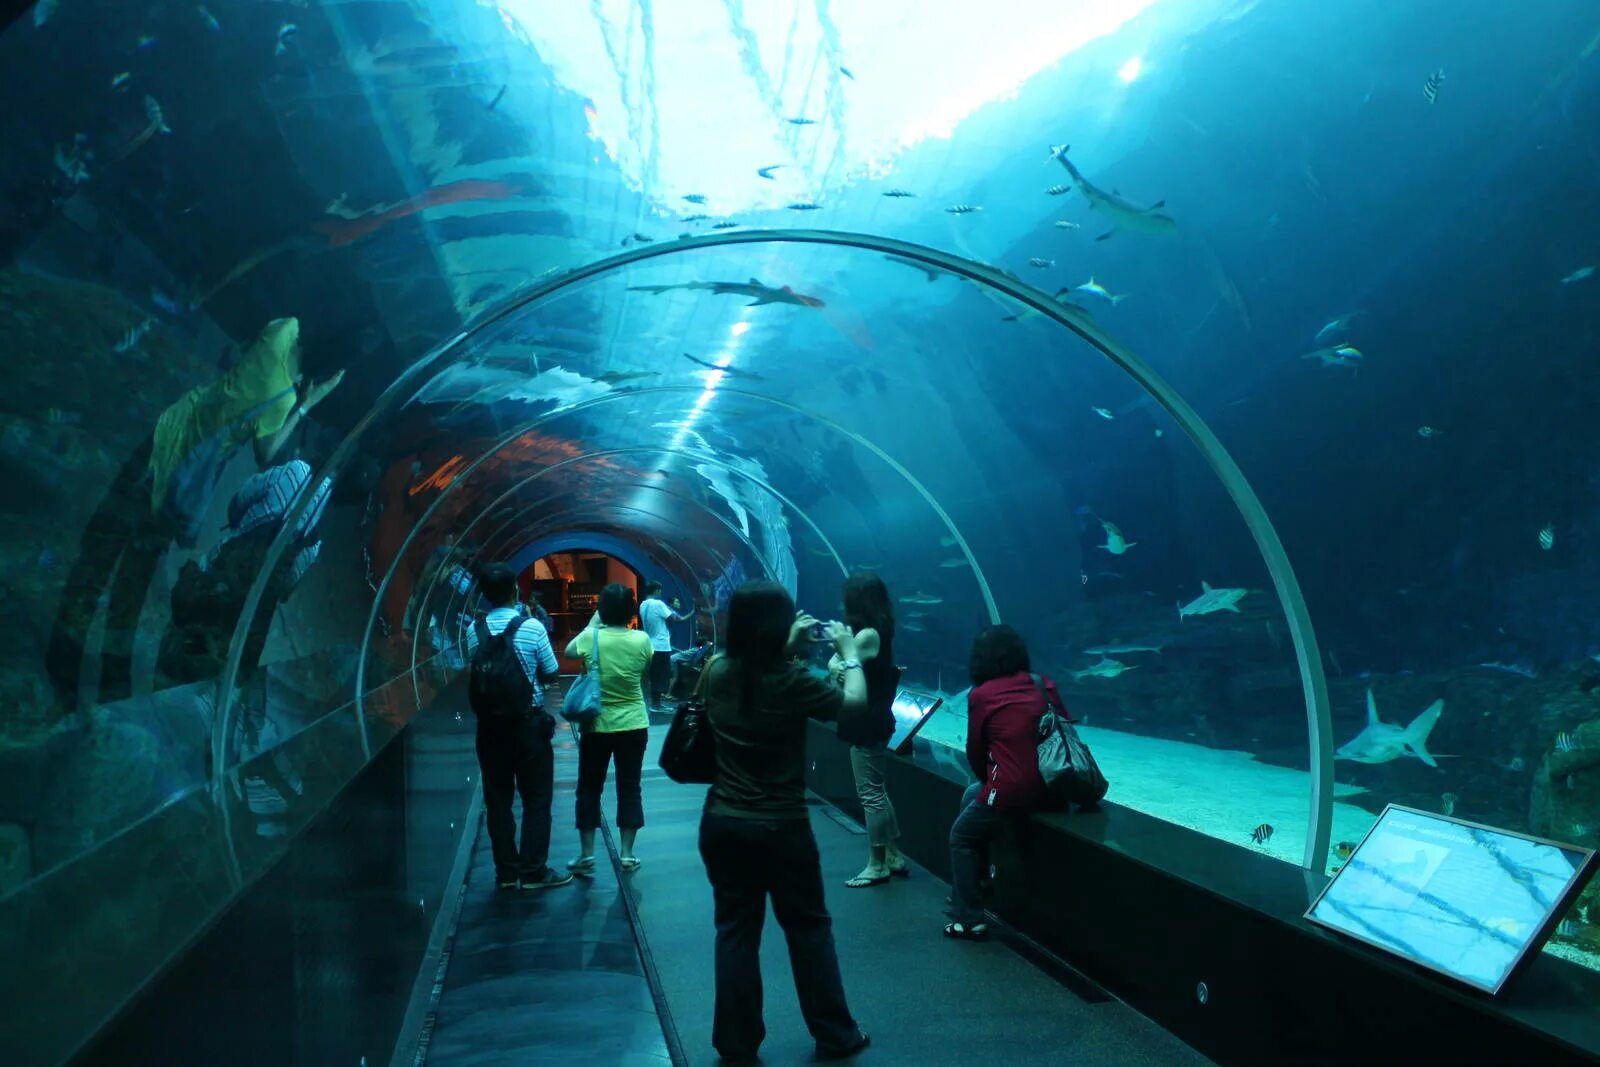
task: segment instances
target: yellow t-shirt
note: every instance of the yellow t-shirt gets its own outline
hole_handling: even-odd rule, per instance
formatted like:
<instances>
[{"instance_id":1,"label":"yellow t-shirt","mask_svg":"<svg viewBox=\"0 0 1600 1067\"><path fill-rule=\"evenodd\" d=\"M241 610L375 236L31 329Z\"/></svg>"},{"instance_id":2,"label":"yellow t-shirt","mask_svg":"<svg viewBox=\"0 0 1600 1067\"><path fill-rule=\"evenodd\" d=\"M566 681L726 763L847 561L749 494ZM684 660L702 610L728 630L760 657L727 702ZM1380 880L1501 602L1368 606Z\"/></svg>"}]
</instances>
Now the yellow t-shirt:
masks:
<instances>
[{"instance_id":1,"label":"yellow t-shirt","mask_svg":"<svg viewBox=\"0 0 1600 1067\"><path fill-rule=\"evenodd\" d=\"M232 448L255 437L268 437L278 432L291 413L297 400L295 385L299 372L299 321L291 317L271 321L237 363L214 382L191 390L162 413L155 431L150 464L152 479L152 508L159 512L165 501L171 474L201 442L232 428L227 445Z\"/></svg>"},{"instance_id":2,"label":"yellow t-shirt","mask_svg":"<svg viewBox=\"0 0 1600 1067\"><path fill-rule=\"evenodd\" d=\"M600 681L602 712L592 728L600 732L617 732L647 728L650 722L641 684L655 652L649 637L640 630L600 629ZM590 667L593 635L597 632L591 628L578 635L573 650L583 658L586 670Z\"/></svg>"}]
</instances>

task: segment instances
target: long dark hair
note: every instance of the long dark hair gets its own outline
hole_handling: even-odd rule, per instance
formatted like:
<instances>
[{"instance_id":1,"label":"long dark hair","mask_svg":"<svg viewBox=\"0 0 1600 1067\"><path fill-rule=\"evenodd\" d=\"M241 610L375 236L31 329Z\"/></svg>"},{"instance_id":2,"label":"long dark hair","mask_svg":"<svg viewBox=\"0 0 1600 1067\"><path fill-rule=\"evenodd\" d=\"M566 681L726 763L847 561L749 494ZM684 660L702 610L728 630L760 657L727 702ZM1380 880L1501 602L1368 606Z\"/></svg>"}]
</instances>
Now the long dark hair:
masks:
<instances>
[{"instance_id":1,"label":"long dark hair","mask_svg":"<svg viewBox=\"0 0 1600 1067\"><path fill-rule=\"evenodd\" d=\"M969 674L973 687L994 679L1032 670L1027 646L1021 635L1009 625L1000 624L987 627L980 631L974 640L969 657Z\"/></svg>"},{"instance_id":2,"label":"long dark hair","mask_svg":"<svg viewBox=\"0 0 1600 1067\"><path fill-rule=\"evenodd\" d=\"M870 627L877 632L882 646L886 648L893 642L895 627L892 603L886 585L876 573L858 572L846 578L843 588L843 604L846 623L854 633Z\"/></svg>"},{"instance_id":3,"label":"long dark hair","mask_svg":"<svg viewBox=\"0 0 1600 1067\"><path fill-rule=\"evenodd\" d=\"M752 581L739 586L730 597L727 616L726 655L737 664L740 673L742 707L748 709L759 677L783 663L789 634L796 617L794 600L782 585L769 581Z\"/></svg>"}]
</instances>

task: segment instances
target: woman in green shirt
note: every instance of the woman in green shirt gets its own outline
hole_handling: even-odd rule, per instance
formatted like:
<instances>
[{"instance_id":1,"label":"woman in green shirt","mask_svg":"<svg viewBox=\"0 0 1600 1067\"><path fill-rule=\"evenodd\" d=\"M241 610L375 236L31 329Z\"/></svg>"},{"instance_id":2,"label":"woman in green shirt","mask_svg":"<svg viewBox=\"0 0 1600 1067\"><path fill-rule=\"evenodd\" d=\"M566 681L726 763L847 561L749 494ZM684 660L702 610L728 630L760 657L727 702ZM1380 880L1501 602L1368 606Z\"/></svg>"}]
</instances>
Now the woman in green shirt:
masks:
<instances>
[{"instance_id":1,"label":"woman in green shirt","mask_svg":"<svg viewBox=\"0 0 1600 1067\"><path fill-rule=\"evenodd\" d=\"M655 649L646 633L627 628L635 613L634 594L627 586L614 582L603 589L599 597L598 626L585 629L564 648L566 657L583 659L587 671L592 661L595 640L599 640L601 715L581 734L579 772L576 794L576 819L581 845L580 855L567 865L576 874L591 874L595 865L594 842L601 815L600 801L609 764L616 760L617 825L620 833L620 857L623 870L634 870L641 864L633 849L638 831L644 824L641 785L642 763L648 739L649 720L644 691Z\"/></svg>"}]
</instances>

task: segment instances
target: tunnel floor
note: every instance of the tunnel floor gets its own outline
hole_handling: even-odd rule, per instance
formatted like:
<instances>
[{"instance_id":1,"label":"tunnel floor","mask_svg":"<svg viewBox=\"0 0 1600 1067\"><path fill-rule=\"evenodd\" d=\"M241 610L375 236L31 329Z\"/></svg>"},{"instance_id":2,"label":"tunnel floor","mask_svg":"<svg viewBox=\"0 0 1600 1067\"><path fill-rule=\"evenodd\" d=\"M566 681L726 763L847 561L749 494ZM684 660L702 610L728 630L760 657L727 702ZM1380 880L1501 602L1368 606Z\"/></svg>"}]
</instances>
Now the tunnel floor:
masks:
<instances>
[{"instance_id":1,"label":"tunnel floor","mask_svg":"<svg viewBox=\"0 0 1600 1067\"><path fill-rule=\"evenodd\" d=\"M636 849L644 864L620 883L614 853L602 858L595 878L531 895L497 892L486 833L480 823L452 949L421 1062L435 1066L591 1062L622 1065L718 1064L710 1039L713 996L711 894L695 843L705 788L676 785L656 770L655 757L666 726L654 725L643 785L647 820ZM917 867L911 879L867 891L842 886L861 867L867 846L862 828L815 797L811 823L817 837L843 975L853 1011L874 1044L852 1062L926 1064L1000 1056L1008 1062L1125 1065L1202 1065L1212 1062L1131 1009L1092 990L1070 988L999 937L982 944L953 943L940 937L947 884ZM769 917L762 948L767 1032L761 1062L774 1065L815 1062L814 1048L800 1015L781 931ZM575 746L558 746L552 864L563 864L577 852L572 810L577 760Z\"/></svg>"}]
</instances>

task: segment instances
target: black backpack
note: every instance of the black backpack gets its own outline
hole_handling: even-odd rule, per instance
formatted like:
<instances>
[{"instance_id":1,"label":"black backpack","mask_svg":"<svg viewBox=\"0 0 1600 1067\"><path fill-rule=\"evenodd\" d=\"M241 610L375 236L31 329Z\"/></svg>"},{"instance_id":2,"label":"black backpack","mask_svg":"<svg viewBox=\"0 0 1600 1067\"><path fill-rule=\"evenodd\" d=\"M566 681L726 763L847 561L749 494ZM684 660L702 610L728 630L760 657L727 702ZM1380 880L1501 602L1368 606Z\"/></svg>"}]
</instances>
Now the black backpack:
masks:
<instances>
[{"instance_id":1,"label":"black backpack","mask_svg":"<svg viewBox=\"0 0 1600 1067\"><path fill-rule=\"evenodd\" d=\"M477 644L469 668L469 703L474 714L484 721L514 722L527 718L531 711L534 689L514 646L514 634L526 620L521 617L513 619L500 634L491 636L485 618L481 617L475 621Z\"/></svg>"}]
</instances>

